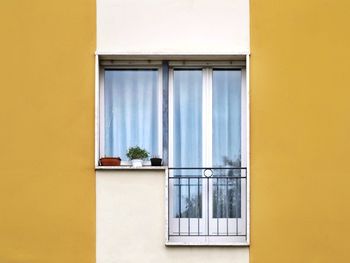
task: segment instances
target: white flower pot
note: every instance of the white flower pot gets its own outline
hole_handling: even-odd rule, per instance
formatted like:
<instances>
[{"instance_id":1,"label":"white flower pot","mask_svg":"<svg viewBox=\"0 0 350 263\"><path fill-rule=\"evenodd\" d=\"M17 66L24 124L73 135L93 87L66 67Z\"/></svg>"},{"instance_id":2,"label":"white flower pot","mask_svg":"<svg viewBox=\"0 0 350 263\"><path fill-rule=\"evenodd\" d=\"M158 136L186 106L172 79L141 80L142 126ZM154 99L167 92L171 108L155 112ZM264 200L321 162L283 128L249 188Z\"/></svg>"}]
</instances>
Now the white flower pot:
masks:
<instances>
[{"instance_id":1,"label":"white flower pot","mask_svg":"<svg viewBox=\"0 0 350 263\"><path fill-rule=\"evenodd\" d=\"M144 160L138 159L133 159L132 161L131 159L132 165L132 167L142 167L143 161Z\"/></svg>"}]
</instances>

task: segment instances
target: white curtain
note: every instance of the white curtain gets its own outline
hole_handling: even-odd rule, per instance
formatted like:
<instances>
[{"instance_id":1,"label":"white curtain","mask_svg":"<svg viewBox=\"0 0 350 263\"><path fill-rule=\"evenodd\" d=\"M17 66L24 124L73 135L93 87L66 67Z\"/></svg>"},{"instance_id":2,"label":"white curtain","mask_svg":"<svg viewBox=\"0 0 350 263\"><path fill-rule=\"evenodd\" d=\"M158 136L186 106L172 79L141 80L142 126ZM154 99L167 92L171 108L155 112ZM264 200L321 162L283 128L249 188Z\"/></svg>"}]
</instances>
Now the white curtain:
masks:
<instances>
[{"instance_id":1,"label":"white curtain","mask_svg":"<svg viewBox=\"0 0 350 263\"><path fill-rule=\"evenodd\" d=\"M202 70L174 70L174 104L173 109L174 135L173 142L174 146L173 159L173 165L176 167L199 167L203 166L202 159L202 144L208 142L203 138L202 123L202 103L208 103L202 101L203 86L202 81L203 76ZM241 154L241 70L214 69L212 79L212 112L213 116L212 123L212 128L213 132L212 139L212 162L213 166L240 166Z\"/></svg>"},{"instance_id":2,"label":"white curtain","mask_svg":"<svg viewBox=\"0 0 350 263\"><path fill-rule=\"evenodd\" d=\"M212 105L212 120L208 120L212 125L212 167L222 166L241 167L241 70L221 69L214 69L212 75L212 97L207 101L203 101L203 72L200 68L196 70L180 69L174 70L173 107L174 136L173 141L173 166L178 167L203 167L202 145L210 141L203 137L202 123L203 121L202 104ZM240 182L234 179L227 181L223 179L213 180L213 217L228 217L233 218L240 216ZM178 179L174 185L174 193L176 197L174 204L174 213L176 217L201 217L201 198L202 186L197 179ZM176 176L202 176L202 170L182 170L177 172ZM240 176L240 170L220 170L223 176ZM228 187L221 187L227 183Z\"/></svg>"},{"instance_id":3,"label":"white curtain","mask_svg":"<svg viewBox=\"0 0 350 263\"><path fill-rule=\"evenodd\" d=\"M176 167L198 167L202 166L202 77L202 70L174 70L174 80L173 97L174 106L173 111L174 134L173 143L174 147L173 164Z\"/></svg>"},{"instance_id":4,"label":"white curtain","mask_svg":"<svg viewBox=\"0 0 350 263\"><path fill-rule=\"evenodd\" d=\"M241 70L219 70L213 70L213 81L212 85L213 103L213 118L212 122L213 130L213 144L212 148L213 152L213 167L220 166L241 167ZM241 217L241 182L237 179L218 179L213 181L213 218L237 218ZM222 175L227 176L241 176L240 170L223 170Z\"/></svg>"},{"instance_id":5,"label":"white curtain","mask_svg":"<svg viewBox=\"0 0 350 263\"><path fill-rule=\"evenodd\" d=\"M202 91L202 80L203 78L201 69L195 70L187 70L174 70L173 105L173 122L174 126L173 151L173 165L176 167L201 167L202 165ZM174 181L174 210L175 217L194 218L201 217L201 191L202 193L201 181L198 185L198 180L181 179ZM183 175L192 176L197 176L202 171L188 170L183 171L178 171L173 175L177 177Z\"/></svg>"},{"instance_id":6,"label":"white curtain","mask_svg":"<svg viewBox=\"0 0 350 263\"><path fill-rule=\"evenodd\" d=\"M213 134L212 138L213 142L212 148L213 166L221 166L223 165L240 167L241 159L241 70L225 70L215 69L213 72L212 94L213 116L212 124L213 130Z\"/></svg>"},{"instance_id":7,"label":"white curtain","mask_svg":"<svg viewBox=\"0 0 350 263\"><path fill-rule=\"evenodd\" d=\"M159 136L158 131L158 103L158 71L155 69L144 69L140 70L132 69L112 69L105 72L104 95L105 105L105 156L120 156L123 160L127 160L126 153L128 148L136 145L146 149L152 155L159 155L158 148L158 140Z\"/></svg>"}]
</instances>

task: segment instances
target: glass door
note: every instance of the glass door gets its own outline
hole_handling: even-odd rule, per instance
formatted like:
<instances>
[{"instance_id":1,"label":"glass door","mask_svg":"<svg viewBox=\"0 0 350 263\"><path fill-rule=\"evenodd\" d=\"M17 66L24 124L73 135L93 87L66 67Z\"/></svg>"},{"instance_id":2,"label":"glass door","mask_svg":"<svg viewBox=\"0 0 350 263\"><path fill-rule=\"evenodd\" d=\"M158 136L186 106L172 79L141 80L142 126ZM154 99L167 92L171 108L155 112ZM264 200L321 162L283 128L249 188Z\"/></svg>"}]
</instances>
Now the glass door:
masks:
<instances>
[{"instance_id":1,"label":"glass door","mask_svg":"<svg viewBox=\"0 0 350 263\"><path fill-rule=\"evenodd\" d=\"M246 166L245 123L245 113L241 111L244 106L243 69L206 68L172 69L170 73L169 108L169 163L171 167L169 185L171 200L169 210L169 234L174 236L172 241L204 242L230 242L246 236L246 169L240 167Z\"/></svg>"},{"instance_id":2,"label":"glass door","mask_svg":"<svg viewBox=\"0 0 350 263\"><path fill-rule=\"evenodd\" d=\"M203 131L202 127L203 123L203 96L202 92L203 82L203 69L175 69L170 72L169 108L170 130L169 128L171 154L169 162L171 167L180 168L171 171L172 180L169 180L170 192L172 199L169 210L170 235L174 235L173 240L176 239L176 235L189 242L196 240L200 236L205 235L206 224L204 216L204 207L202 202L204 191L203 183L201 179L201 169L185 169L183 168L203 167Z\"/></svg>"},{"instance_id":3,"label":"glass door","mask_svg":"<svg viewBox=\"0 0 350 263\"><path fill-rule=\"evenodd\" d=\"M242 113L242 95L244 95L242 84L242 69L217 69L215 68L211 70L211 103L212 117L211 121L212 131L212 154L211 158L212 166L219 169L214 169L209 189L209 220L210 240L214 242L220 240L233 241L231 239L240 240L241 236L245 236L246 222L245 198L246 194L246 169L242 169L246 162L245 157L245 146L242 138L244 133Z\"/></svg>"}]
</instances>

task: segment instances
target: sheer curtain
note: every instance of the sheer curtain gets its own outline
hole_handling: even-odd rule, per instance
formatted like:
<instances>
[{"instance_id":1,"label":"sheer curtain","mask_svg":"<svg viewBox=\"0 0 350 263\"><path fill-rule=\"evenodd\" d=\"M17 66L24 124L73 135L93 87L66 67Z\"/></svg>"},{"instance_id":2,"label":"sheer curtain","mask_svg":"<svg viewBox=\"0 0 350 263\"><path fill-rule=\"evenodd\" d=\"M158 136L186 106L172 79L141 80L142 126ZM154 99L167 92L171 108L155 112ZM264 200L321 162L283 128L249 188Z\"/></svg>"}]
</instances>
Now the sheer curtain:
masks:
<instances>
[{"instance_id":1,"label":"sheer curtain","mask_svg":"<svg viewBox=\"0 0 350 263\"><path fill-rule=\"evenodd\" d=\"M173 108L174 116L173 122L174 124L174 135L173 142L174 148L173 163L175 167L198 167L202 166L202 87L202 70L180 70L174 70L174 85L173 92L174 110Z\"/></svg>"},{"instance_id":2,"label":"sheer curtain","mask_svg":"<svg viewBox=\"0 0 350 263\"><path fill-rule=\"evenodd\" d=\"M213 155L213 166L226 166L241 167L241 70L213 69L212 95L213 107L213 117L212 121L213 133L212 137L213 141L212 151ZM219 179L214 181L213 188L213 218L241 218L241 182L237 179ZM227 171L223 170L222 175L238 177L241 175L240 170L231 170Z\"/></svg>"},{"instance_id":3,"label":"sheer curtain","mask_svg":"<svg viewBox=\"0 0 350 263\"><path fill-rule=\"evenodd\" d=\"M213 69L212 99L213 103L212 104L213 119L212 120L213 134L212 138L213 142L212 150L213 162L213 166L220 166L224 165L231 166L236 166L240 167L241 157L241 70Z\"/></svg>"},{"instance_id":4,"label":"sheer curtain","mask_svg":"<svg viewBox=\"0 0 350 263\"><path fill-rule=\"evenodd\" d=\"M194 70L182 69L174 70L173 101L173 163L175 167L202 167L202 145L203 141L202 130L202 81L203 77L201 69ZM174 200L174 213L175 217L190 218L197 218L201 217L202 206L201 199L202 187L200 182L196 179L180 179L174 183L174 196L179 197ZM182 175L191 176L197 176L201 174L201 170L187 170L185 171L179 171L173 176L180 177Z\"/></svg>"},{"instance_id":5,"label":"sheer curtain","mask_svg":"<svg viewBox=\"0 0 350 263\"><path fill-rule=\"evenodd\" d=\"M159 123L158 118L158 71L155 69L112 69L105 71L104 95L105 105L105 156L120 156L123 160L127 160L126 155L128 148L136 145L146 149L152 155L158 155L158 140L159 136L158 131L158 127Z\"/></svg>"},{"instance_id":6,"label":"sheer curtain","mask_svg":"<svg viewBox=\"0 0 350 263\"><path fill-rule=\"evenodd\" d=\"M202 160L202 145L208 141L203 137L202 122L202 104L212 105L212 120L210 120L212 127L212 166L240 166L241 154L241 70L219 69L214 69L212 75L212 103L203 102L203 85L202 81L203 75L202 70L197 70L179 69L174 71L173 111L174 135L173 142L174 146L173 159L173 165L176 167L200 167L203 165Z\"/></svg>"},{"instance_id":7,"label":"sheer curtain","mask_svg":"<svg viewBox=\"0 0 350 263\"><path fill-rule=\"evenodd\" d=\"M210 123L212 127L212 167L222 166L241 167L241 70L227 69L212 69L212 75L211 96L205 99L209 101L203 101L203 72L200 68L195 70L183 69L174 70L173 105L173 138L173 166L178 167L203 167L203 145L211 141L203 137L203 120ZM240 181L234 179L227 181L223 179L213 180L213 217L218 218L230 217L231 218L240 217L241 206ZM195 179L179 179L174 186L174 194L179 197L174 204L174 212L177 217L201 217L202 183ZM202 170L184 170L177 172L177 176L202 176ZM212 119L207 119L203 114L203 105L212 105ZM241 171L231 171L219 170L223 172L214 176L239 176Z\"/></svg>"}]
</instances>

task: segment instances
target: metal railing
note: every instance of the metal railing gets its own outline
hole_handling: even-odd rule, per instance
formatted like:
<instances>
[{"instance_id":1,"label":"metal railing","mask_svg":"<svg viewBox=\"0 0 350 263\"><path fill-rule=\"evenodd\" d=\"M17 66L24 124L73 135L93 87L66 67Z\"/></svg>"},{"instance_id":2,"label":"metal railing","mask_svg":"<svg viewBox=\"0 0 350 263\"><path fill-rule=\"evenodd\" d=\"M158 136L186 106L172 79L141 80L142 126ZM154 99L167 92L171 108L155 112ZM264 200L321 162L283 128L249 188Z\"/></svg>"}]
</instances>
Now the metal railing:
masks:
<instances>
[{"instance_id":1,"label":"metal railing","mask_svg":"<svg viewBox=\"0 0 350 263\"><path fill-rule=\"evenodd\" d=\"M244 167L193 167L189 168L168 168L168 175L168 240L179 240L179 238L190 238L221 237L230 238L231 241L237 240L242 241L246 240L247 234L247 169Z\"/></svg>"}]
</instances>

